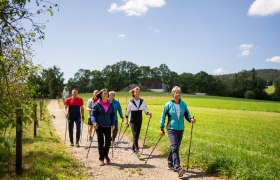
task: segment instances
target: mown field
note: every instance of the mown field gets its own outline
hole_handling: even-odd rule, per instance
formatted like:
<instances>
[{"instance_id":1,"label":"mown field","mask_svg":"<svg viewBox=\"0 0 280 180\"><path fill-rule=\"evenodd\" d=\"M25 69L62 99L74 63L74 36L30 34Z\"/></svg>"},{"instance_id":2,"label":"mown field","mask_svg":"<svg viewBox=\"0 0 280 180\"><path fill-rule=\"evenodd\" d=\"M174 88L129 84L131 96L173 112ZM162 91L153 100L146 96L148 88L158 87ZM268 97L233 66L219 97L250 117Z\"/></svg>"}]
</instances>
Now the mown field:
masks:
<instances>
[{"instance_id":1,"label":"mown field","mask_svg":"<svg viewBox=\"0 0 280 180\"><path fill-rule=\"evenodd\" d=\"M280 179L280 103L278 102L251 100L233 98L217 97L204 97L188 96L184 95L183 99L187 104L192 115L198 120L194 127L190 160L190 165L201 169L210 173L235 179ZM169 93L165 94L159 93L148 93L142 92L141 97L146 100L148 110L154 114L151 120L147 140L147 146L153 146L159 137L159 123L162 110L164 105L171 97ZM186 166L188 153L190 132L191 126L187 121L182 144L180 150L182 164ZM120 101L124 112L127 102L131 97L129 93L125 92L117 93L116 99ZM161 151L162 154L166 156L169 151L169 141L166 135L160 143L157 149ZM141 138L144 138L148 117L144 115L144 121L142 125ZM84 99L86 104L87 99L91 97L91 94L80 94ZM131 136L131 131L129 130L127 135ZM151 153L144 150L144 154Z\"/></svg>"}]
</instances>

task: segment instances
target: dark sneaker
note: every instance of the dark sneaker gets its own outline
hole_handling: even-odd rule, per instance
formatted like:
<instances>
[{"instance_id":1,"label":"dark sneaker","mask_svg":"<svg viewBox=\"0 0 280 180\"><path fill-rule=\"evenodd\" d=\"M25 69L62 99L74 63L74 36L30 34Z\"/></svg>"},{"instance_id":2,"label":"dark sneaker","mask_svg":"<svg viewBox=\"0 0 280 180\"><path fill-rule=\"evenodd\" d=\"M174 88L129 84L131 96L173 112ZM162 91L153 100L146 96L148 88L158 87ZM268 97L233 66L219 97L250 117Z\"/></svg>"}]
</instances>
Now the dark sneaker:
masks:
<instances>
[{"instance_id":1,"label":"dark sneaker","mask_svg":"<svg viewBox=\"0 0 280 180\"><path fill-rule=\"evenodd\" d=\"M114 141L112 141L112 147L116 147L116 142Z\"/></svg>"},{"instance_id":2,"label":"dark sneaker","mask_svg":"<svg viewBox=\"0 0 280 180\"><path fill-rule=\"evenodd\" d=\"M168 165L168 169L172 171L176 172L176 168L175 170L174 166L170 165Z\"/></svg>"},{"instance_id":3,"label":"dark sneaker","mask_svg":"<svg viewBox=\"0 0 280 180\"><path fill-rule=\"evenodd\" d=\"M136 152L133 148L131 151L132 153L136 154Z\"/></svg>"},{"instance_id":4,"label":"dark sneaker","mask_svg":"<svg viewBox=\"0 0 280 180\"><path fill-rule=\"evenodd\" d=\"M104 160L99 160L100 164L100 166L104 166L105 165Z\"/></svg>"},{"instance_id":5,"label":"dark sneaker","mask_svg":"<svg viewBox=\"0 0 280 180\"><path fill-rule=\"evenodd\" d=\"M74 146L74 143L72 142L71 141L70 146Z\"/></svg>"},{"instance_id":6,"label":"dark sneaker","mask_svg":"<svg viewBox=\"0 0 280 180\"><path fill-rule=\"evenodd\" d=\"M77 148L80 147L79 143L76 143L76 146Z\"/></svg>"},{"instance_id":7,"label":"dark sneaker","mask_svg":"<svg viewBox=\"0 0 280 180\"><path fill-rule=\"evenodd\" d=\"M110 158L108 156L106 157L105 157L107 164L111 162Z\"/></svg>"},{"instance_id":8,"label":"dark sneaker","mask_svg":"<svg viewBox=\"0 0 280 180\"><path fill-rule=\"evenodd\" d=\"M187 171L183 168L180 168L178 171L178 177L182 177L186 172Z\"/></svg>"}]
</instances>

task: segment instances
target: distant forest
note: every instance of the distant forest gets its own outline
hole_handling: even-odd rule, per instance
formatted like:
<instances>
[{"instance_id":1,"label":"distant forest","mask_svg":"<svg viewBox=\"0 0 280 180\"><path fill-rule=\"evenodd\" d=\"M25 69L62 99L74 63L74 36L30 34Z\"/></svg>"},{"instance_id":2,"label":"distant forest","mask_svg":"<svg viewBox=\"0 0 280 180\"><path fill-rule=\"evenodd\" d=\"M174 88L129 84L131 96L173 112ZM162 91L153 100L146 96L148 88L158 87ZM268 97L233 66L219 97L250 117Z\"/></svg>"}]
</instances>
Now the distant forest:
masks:
<instances>
[{"instance_id":1,"label":"distant forest","mask_svg":"<svg viewBox=\"0 0 280 180\"><path fill-rule=\"evenodd\" d=\"M37 93L38 96L46 96L54 98L61 95L63 87L66 86L69 91L74 87L78 89L80 93L89 93L96 89L100 89L105 87L110 90L119 91L127 90L132 86L140 86L144 91L148 91L152 89L162 89L169 92L173 86L177 85L181 87L183 93L193 94L198 93L205 93L208 95L212 95L233 97L253 99L270 100L280 100L280 70L272 69L261 69L257 70L253 69L249 71L245 70L233 74L219 75L211 75L203 71L201 71L195 74L184 72L186 73L179 74L170 70L168 66L164 64L159 65L159 67L141 66L128 61L121 61L112 65L108 65L102 70L79 69L74 75L74 77L69 79L67 83L63 85L63 74L58 67L54 66L53 68L45 69L42 72L32 79L33 83L38 86ZM273 85L276 91L272 94L267 94L265 90L267 87Z\"/></svg>"},{"instance_id":2,"label":"distant forest","mask_svg":"<svg viewBox=\"0 0 280 180\"><path fill-rule=\"evenodd\" d=\"M275 80L280 78L280 70L274 69L257 69L259 70L254 70L256 71L256 75L261 78L262 78L266 81L268 86L272 86L274 81L275 81ZM218 76L232 78L238 73L234 73L232 74L220 75Z\"/></svg>"}]
</instances>

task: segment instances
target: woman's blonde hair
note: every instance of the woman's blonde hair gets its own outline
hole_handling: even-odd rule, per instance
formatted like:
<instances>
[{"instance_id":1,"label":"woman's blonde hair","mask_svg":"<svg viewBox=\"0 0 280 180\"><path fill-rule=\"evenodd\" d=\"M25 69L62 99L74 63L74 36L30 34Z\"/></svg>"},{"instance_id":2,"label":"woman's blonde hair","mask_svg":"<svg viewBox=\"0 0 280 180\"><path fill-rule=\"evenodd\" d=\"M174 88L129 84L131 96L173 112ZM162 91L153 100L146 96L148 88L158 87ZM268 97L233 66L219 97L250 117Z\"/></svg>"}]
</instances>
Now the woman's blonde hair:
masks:
<instances>
[{"instance_id":1,"label":"woman's blonde hair","mask_svg":"<svg viewBox=\"0 0 280 180\"><path fill-rule=\"evenodd\" d=\"M176 91L177 91L181 92L181 88L178 86L174 86L171 91L172 96Z\"/></svg>"},{"instance_id":2,"label":"woman's blonde hair","mask_svg":"<svg viewBox=\"0 0 280 180\"><path fill-rule=\"evenodd\" d=\"M138 87L136 87L134 88L129 91L132 95L132 97L134 97L134 93L135 91L139 91L140 93L140 88Z\"/></svg>"}]
</instances>

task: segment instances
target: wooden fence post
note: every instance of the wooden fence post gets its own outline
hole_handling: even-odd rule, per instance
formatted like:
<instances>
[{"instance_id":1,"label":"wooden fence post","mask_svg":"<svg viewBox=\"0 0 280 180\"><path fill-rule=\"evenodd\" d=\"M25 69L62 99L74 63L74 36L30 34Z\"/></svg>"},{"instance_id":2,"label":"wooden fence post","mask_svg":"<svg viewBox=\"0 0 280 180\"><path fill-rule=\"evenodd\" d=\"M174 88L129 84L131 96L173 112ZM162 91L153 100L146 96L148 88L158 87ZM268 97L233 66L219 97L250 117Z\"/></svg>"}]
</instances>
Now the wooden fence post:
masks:
<instances>
[{"instance_id":1,"label":"wooden fence post","mask_svg":"<svg viewBox=\"0 0 280 180\"><path fill-rule=\"evenodd\" d=\"M36 137L37 127L38 124L37 119L37 103L35 103L34 106L34 137Z\"/></svg>"},{"instance_id":2,"label":"wooden fence post","mask_svg":"<svg viewBox=\"0 0 280 180\"><path fill-rule=\"evenodd\" d=\"M43 112L43 108L44 102L42 98L40 101L40 121L42 121Z\"/></svg>"},{"instance_id":3,"label":"wooden fence post","mask_svg":"<svg viewBox=\"0 0 280 180\"><path fill-rule=\"evenodd\" d=\"M23 109L21 108L17 108L16 111L16 173L17 175L21 174L22 170L22 119Z\"/></svg>"}]
</instances>

